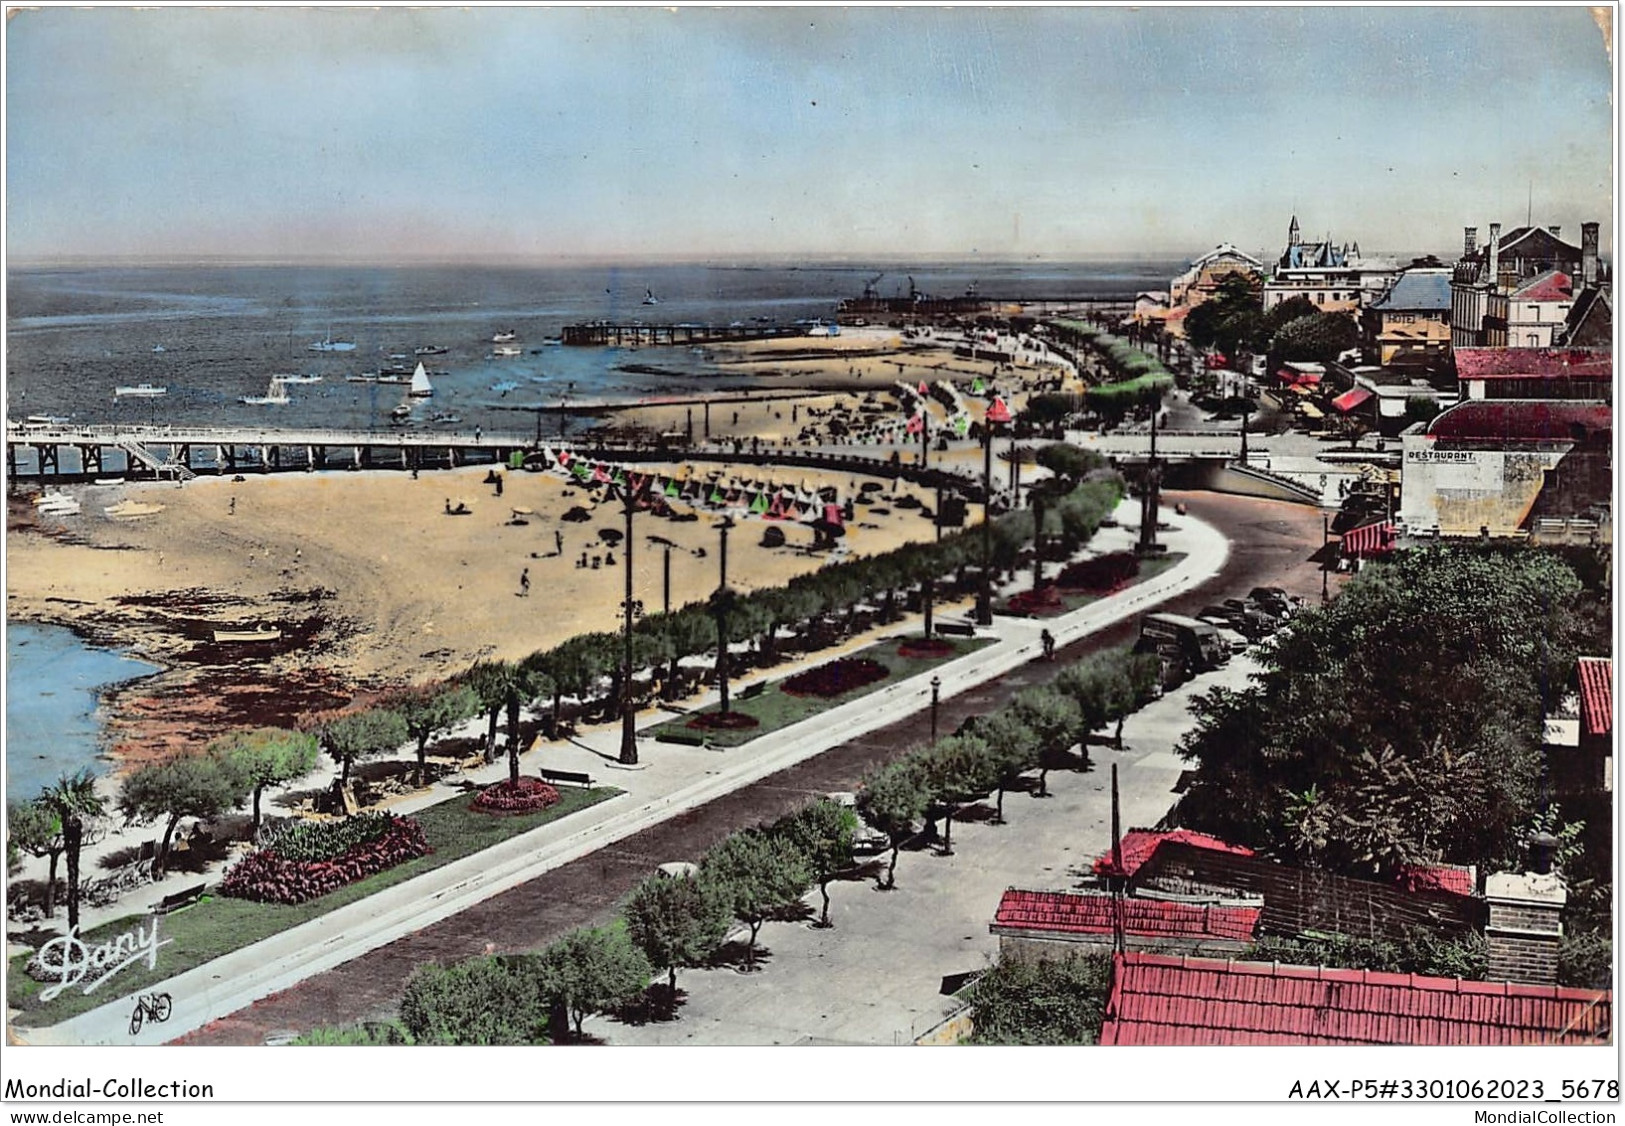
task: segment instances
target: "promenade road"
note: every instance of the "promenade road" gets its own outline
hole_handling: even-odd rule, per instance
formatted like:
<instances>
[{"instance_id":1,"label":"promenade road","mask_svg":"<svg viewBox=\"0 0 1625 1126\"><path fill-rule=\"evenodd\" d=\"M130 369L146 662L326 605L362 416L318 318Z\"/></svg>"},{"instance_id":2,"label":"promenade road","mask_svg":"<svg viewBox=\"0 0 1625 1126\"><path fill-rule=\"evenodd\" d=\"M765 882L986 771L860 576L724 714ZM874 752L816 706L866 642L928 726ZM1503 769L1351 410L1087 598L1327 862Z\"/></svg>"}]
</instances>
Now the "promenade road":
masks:
<instances>
[{"instance_id":1,"label":"promenade road","mask_svg":"<svg viewBox=\"0 0 1625 1126\"><path fill-rule=\"evenodd\" d=\"M608 767L614 734L597 736L603 747L545 748L546 765L573 770L592 763L595 774L629 793L561 822L177 977L163 987L175 997L175 1015L152 1041L196 1029L183 1043L260 1044L272 1032L384 1015L391 1012L412 969L425 960L450 961L488 951L533 951L574 926L608 919L625 893L660 861L694 858L732 829L776 816L814 793L851 788L866 770L926 738L921 711L929 705L929 686L912 681L895 684L823 716L725 753L650 745L644 753L647 769L618 773ZM942 728L951 731L962 716L992 709L1026 684L1054 676L1069 658L1131 637L1138 613L1155 602L1187 610L1265 583L1308 593L1318 584L1318 571L1304 561L1319 543L1319 513L1311 508L1250 499L1194 494L1186 498L1198 520L1174 521L1169 543L1190 555L1177 569L1048 625L1063 643L1062 662L1037 662L1039 623L1000 619L997 643L944 668ZM25 1031L28 1041L131 1044L127 1026L130 1000L123 998L59 1026ZM1209 523L1225 528L1233 545L1228 551Z\"/></svg>"}]
</instances>

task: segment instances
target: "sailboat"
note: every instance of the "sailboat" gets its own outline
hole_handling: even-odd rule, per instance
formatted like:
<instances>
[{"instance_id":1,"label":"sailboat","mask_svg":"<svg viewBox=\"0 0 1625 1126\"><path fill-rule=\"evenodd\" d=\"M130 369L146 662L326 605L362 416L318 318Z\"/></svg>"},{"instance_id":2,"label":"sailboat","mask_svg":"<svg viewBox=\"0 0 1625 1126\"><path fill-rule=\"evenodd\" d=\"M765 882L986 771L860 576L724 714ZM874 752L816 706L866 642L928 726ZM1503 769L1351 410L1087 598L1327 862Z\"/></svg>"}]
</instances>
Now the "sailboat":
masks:
<instances>
[{"instance_id":1,"label":"sailboat","mask_svg":"<svg viewBox=\"0 0 1625 1126\"><path fill-rule=\"evenodd\" d=\"M429 380L424 364L420 361L417 365L412 377L411 385L408 393L410 397L425 398L432 396L434 392Z\"/></svg>"},{"instance_id":2,"label":"sailboat","mask_svg":"<svg viewBox=\"0 0 1625 1126\"><path fill-rule=\"evenodd\" d=\"M248 396L240 397L240 402L249 405L285 405L291 401L284 381L276 376L272 376L266 394L262 396Z\"/></svg>"},{"instance_id":3,"label":"sailboat","mask_svg":"<svg viewBox=\"0 0 1625 1126\"><path fill-rule=\"evenodd\" d=\"M646 289L646 296L641 303L644 305L655 305L659 303L658 300L652 292L652 289Z\"/></svg>"}]
</instances>

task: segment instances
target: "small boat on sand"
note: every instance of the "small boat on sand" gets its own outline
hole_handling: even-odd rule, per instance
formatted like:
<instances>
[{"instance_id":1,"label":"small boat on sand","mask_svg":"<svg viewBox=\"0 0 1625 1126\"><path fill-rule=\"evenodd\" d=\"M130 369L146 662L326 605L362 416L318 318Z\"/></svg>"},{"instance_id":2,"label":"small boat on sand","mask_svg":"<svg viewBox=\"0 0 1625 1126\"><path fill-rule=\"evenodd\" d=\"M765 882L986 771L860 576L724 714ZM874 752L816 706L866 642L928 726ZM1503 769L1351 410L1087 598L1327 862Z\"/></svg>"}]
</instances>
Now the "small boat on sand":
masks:
<instances>
[{"instance_id":1,"label":"small boat on sand","mask_svg":"<svg viewBox=\"0 0 1625 1126\"><path fill-rule=\"evenodd\" d=\"M130 500L126 500L105 509L105 515L114 519L129 519L142 518L156 514L164 510L165 506L161 504L143 503Z\"/></svg>"},{"instance_id":2,"label":"small boat on sand","mask_svg":"<svg viewBox=\"0 0 1625 1126\"><path fill-rule=\"evenodd\" d=\"M234 629L217 629L213 631L213 638L216 643L238 643L275 641L281 638L281 629L269 626L259 626L252 630Z\"/></svg>"}]
</instances>

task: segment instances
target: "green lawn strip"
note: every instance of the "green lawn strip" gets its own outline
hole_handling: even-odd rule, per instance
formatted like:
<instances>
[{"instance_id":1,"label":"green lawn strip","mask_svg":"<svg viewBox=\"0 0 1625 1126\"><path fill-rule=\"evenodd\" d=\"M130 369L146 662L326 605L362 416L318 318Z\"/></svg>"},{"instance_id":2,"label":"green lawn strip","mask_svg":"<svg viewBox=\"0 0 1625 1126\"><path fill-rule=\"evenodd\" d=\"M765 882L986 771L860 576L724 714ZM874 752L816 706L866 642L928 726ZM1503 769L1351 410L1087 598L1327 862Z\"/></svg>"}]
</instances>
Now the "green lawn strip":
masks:
<instances>
[{"instance_id":1,"label":"green lawn strip","mask_svg":"<svg viewBox=\"0 0 1625 1126\"><path fill-rule=\"evenodd\" d=\"M90 1010L114 998L167 979L388 888L613 797L622 791L612 787L560 788L561 802L537 813L494 815L468 810L472 795L462 795L410 815L421 825L432 852L300 905L260 903L213 895L193 906L162 917L158 923L161 946L155 970L138 961L119 972L106 986L88 995L71 988L44 1004L37 997L44 986L23 972L29 955L21 953L10 961L9 1006L22 1011L16 1021L21 1026L51 1025ZM144 916L131 915L102 925L81 935L88 946L108 940L146 921Z\"/></svg>"},{"instance_id":2,"label":"green lawn strip","mask_svg":"<svg viewBox=\"0 0 1625 1126\"><path fill-rule=\"evenodd\" d=\"M1060 594L1064 609L1051 616L1071 612L1132 587L1164 572L1185 558L1185 553L1171 552L1163 555L1150 556L1142 559L1139 573L1127 583L1113 591L1098 593L1078 593L1061 590ZM995 604L995 613L1010 614L1009 599L1004 599Z\"/></svg>"},{"instance_id":3,"label":"green lawn strip","mask_svg":"<svg viewBox=\"0 0 1625 1126\"><path fill-rule=\"evenodd\" d=\"M771 682L759 696L743 700L736 691L731 701L731 711L751 716L759 720L759 726L743 730L700 730L686 726L693 715L714 713L719 709L713 706L658 726L650 732L657 738L663 733L685 736L703 736L711 746L735 747L868 694L991 644L992 638L948 639L955 650L941 657L903 657L896 651L909 638L893 638L836 659L872 659L886 666L889 676L830 698L791 695L780 690L783 679Z\"/></svg>"}]
</instances>

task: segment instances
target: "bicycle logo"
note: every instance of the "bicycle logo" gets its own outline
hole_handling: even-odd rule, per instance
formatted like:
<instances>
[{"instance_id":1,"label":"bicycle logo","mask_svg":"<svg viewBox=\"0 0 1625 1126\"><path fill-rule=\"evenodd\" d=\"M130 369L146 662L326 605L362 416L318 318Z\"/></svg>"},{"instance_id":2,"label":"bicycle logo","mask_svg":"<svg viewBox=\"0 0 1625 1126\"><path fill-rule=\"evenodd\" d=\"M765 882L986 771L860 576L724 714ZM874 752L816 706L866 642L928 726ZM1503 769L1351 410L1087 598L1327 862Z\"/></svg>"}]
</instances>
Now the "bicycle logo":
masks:
<instances>
[{"instance_id":1,"label":"bicycle logo","mask_svg":"<svg viewBox=\"0 0 1625 1126\"><path fill-rule=\"evenodd\" d=\"M145 1020L157 1023L168 1021L172 1010L172 999L169 993L151 993L139 997L130 1020L129 1031L131 1037L138 1034Z\"/></svg>"}]
</instances>

